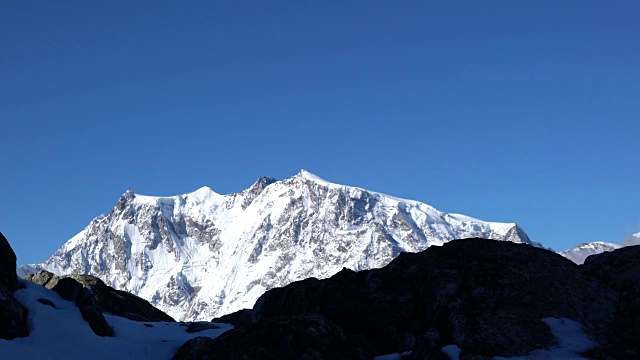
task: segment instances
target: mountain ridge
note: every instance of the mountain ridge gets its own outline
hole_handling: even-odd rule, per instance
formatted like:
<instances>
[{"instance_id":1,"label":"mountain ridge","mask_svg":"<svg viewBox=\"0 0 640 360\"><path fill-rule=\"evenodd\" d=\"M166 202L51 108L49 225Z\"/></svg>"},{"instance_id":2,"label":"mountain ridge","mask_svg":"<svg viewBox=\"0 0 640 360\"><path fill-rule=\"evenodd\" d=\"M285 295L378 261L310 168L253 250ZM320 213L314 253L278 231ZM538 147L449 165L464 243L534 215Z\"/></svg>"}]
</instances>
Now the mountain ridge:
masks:
<instances>
[{"instance_id":1,"label":"mountain ridge","mask_svg":"<svg viewBox=\"0 0 640 360\"><path fill-rule=\"evenodd\" d=\"M584 263L585 259L590 256L600 254L604 252L612 251L624 247L621 245L612 243L604 242L591 242L587 243L582 243L572 248L559 252L558 253L579 265Z\"/></svg>"},{"instance_id":2,"label":"mountain ridge","mask_svg":"<svg viewBox=\"0 0 640 360\"><path fill-rule=\"evenodd\" d=\"M69 240L43 264L26 265L21 268L21 275L43 269L59 275L74 273L94 275L114 288L130 292L147 300L176 319L183 320L205 320L251 306L264 291L309 277L326 278L346 267L356 271L384 266L402 252L417 252L456 238L473 237L493 238L542 247L539 243L531 240L517 224L489 222L458 214L448 214L419 201L402 199L356 187L336 184L303 170L285 181L263 176L246 190L222 195L205 186L186 194L161 197L136 194L130 189L123 194L109 214L95 217L87 227Z\"/></svg>"}]
</instances>

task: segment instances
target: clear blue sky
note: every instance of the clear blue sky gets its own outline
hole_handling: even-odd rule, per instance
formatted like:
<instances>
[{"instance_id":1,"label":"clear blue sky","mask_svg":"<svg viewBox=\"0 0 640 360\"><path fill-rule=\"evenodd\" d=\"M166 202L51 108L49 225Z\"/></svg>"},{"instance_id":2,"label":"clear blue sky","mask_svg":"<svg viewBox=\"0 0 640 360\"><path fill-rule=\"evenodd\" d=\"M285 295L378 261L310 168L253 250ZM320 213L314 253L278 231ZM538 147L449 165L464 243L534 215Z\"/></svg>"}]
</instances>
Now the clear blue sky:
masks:
<instances>
[{"instance_id":1,"label":"clear blue sky","mask_svg":"<svg viewBox=\"0 0 640 360\"><path fill-rule=\"evenodd\" d=\"M518 222L535 240L559 250L589 241L617 241L640 228L640 26L638 1L567 1L309 1L119 2L4 2L0 14L0 229L8 238L22 263L41 262L100 213L108 213L127 188L148 196L187 193L207 184L219 194L242 190L264 175L287 179L303 168L328 180L422 201L448 212L457 212L491 221Z\"/></svg>"}]
</instances>

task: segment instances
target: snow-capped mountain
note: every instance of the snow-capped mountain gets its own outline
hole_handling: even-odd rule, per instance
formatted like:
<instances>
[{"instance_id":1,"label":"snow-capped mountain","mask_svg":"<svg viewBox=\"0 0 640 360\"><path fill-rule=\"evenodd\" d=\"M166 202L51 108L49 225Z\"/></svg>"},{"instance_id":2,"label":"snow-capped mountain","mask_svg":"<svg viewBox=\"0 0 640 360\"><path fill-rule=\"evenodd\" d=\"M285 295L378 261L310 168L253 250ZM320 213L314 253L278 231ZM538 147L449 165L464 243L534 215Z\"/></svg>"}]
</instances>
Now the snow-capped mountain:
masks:
<instances>
[{"instance_id":1,"label":"snow-capped mountain","mask_svg":"<svg viewBox=\"0 0 640 360\"><path fill-rule=\"evenodd\" d=\"M617 244L604 242L591 242L589 243L583 243L573 248L560 252L559 254L571 260L577 264L583 264L585 260L588 256L599 254L605 252L612 251L623 246Z\"/></svg>"},{"instance_id":2,"label":"snow-capped mountain","mask_svg":"<svg viewBox=\"0 0 640 360\"><path fill-rule=\"evenodd\" d=\"M142 196L129 190L120 198L109 214L97 217L82 231L71 239L43 264L23 266L22 275L43 268L60 275L72 273L92 274L113 287L130 292L147 300L176 319L185 320L207 320L244 308L252 307L257 298L267 290L309 277L327 278L345 267L358 270L382 267L403 251L414 252L458 238L478 237L539 245L530 239L516 224L487 222L462 215L445 213L421 202L401 199L354 187L332 184L304 170L291 178L281 181L264 177L242 192L220 195L206 186L188 194L168 197Z\"/></svg>"}]
</instances>

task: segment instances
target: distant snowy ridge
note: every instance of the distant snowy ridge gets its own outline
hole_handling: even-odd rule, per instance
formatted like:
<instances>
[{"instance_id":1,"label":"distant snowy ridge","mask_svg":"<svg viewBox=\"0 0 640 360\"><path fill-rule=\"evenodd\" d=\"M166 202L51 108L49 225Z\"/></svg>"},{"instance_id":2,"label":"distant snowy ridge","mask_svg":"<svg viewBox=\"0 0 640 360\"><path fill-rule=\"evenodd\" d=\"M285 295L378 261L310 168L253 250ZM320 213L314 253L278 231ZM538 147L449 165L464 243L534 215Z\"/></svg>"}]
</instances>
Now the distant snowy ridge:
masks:
<instances>
[{"instance_id":1,"label":"distant snowy ridge","mask_svg":"<svg viewBox=\"0 0 640 360\"><path fill-rule=\"evenodd\" d=\"M595 255L605 252L612 251L622 247L622 245L605 242L593 242L589 243L583 243L573 248L560 252L559 254L571 260L577 264L583 264L585 260L588 256Z\"/></svg>"},{"instance_id":2,"label":"distant snowy ridge","mask_svg":"<svg viewBox=\"0 0 640 360\"><path fill-rule=\"evenodd\" d=\"M207 320L244 308L250 308L266 290L310 277L327 278L345 267L355 270L378 268L387 264L401 252L415 252L459 238L480 237L541 246L514 223L487 222L462 215L445 213L421 202L401 199L355 187L334 184L303 170L292 178L280 181L264 176L243 192L221 195L206 186L185 195L161 197L139 195L128 189L108 215L95 218L85 229L72 238L43 264L22 266L20 274L31 273L43 268L59 275L74 273L95 275L113 287L140 296L178 320Z\"/></svg>"}]
</instances>

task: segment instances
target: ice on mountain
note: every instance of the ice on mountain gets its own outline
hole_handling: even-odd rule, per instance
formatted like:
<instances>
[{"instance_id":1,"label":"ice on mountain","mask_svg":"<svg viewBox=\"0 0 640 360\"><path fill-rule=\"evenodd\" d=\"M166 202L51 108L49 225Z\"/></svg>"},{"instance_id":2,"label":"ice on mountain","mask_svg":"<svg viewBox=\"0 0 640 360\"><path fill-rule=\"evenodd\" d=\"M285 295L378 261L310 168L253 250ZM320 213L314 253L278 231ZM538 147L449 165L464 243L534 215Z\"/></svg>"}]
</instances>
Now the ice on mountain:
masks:
<instances>
[{"instance_id":1,"label":"ice on mountain","mask_svg":"<svg viewBox=\"0 0 640 360\"><path fill-rule=\"evenodd\" d=\"M415 252L458 238L477 237L528 243L539 247L516 224L487 222L462 215L444 213L427 204L397 198L355 187L334 184L302 169L295 177L281 181L265 177L257 180L248 190L221 196L206 186L185 195L157 197L142 195L127 191L108 215L98 222L94 222L71 239L43 264L23 267L21 275L41 267L56 274L85 273L96 276L116 288L130 292L149 301L155 306L179 320L206 320L251 306L264 291L310 277L327 278L345 267L355 270L383 267L402 251Z\"/></svg>"}]
</instances>

